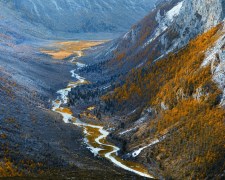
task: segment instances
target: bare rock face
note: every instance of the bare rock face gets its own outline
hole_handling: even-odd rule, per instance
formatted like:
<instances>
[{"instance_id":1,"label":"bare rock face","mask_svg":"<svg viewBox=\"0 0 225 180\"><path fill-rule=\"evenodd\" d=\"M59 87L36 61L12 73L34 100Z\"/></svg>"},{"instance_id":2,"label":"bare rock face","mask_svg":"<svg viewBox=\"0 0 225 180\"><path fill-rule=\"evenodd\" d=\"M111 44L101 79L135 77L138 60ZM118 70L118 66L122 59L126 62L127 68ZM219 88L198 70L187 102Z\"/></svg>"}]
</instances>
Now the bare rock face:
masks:
<instances>
[{"instance_id":1,"label":"bare rock face","mask_svg":"<svg viewBox=\"0 0 225 180\"><path fill-rule=\"evenodd\" d=\"M225 1L223 0L184 0L183 5L183 6L178 17L175 22L175 27L178 32L179 32L180 36L180 41L179 46L186 44L189 40L193 38L200 33L204 32L220 23L224 18L225 16Z\"/></svg>"},{"instance_id":2,"label":"bare rock face","mask_svg":"<svg viewBox=\"0 0 225 180\"><path fill-rule=\"evenodd\" d=\"M192 39L198 35L206 31L220 23L224 19L225 15L225 0L167 0L169 1L164 1L151 12L145 19L140 22L122 37L113 45L109 51L121 51L125 45L125 48L133 46L138 46L140 51L144 49L160 49L160 51L155 59L155 60L166 55L171 52L184 46ZM143 39L142 40L140 45L140 39L143 38L143 33L146 29L150 29L151 33Z\"/></svg>"},{"instance_id":3,"label":"bare rock face","mask_svg":"<svg viewBox=\"0 0 225 180\"><path fill-rule=\"evenodd\" d=\"M206 56L205 59L202 64L203 67L207 65L211 65L211 70L213 77L214 82L216 82L223 93L221 99L220 105L224 107L225 107L225 49L224 51L225 43L225 26L223 23L223 33L219 39L214 46L207 51L205 55Z\"/></svg>"},{"instance_id":4,"label":"bare rock face","mask_svg":"<svg viewBox=\"0 0 225 180\"><path fill-rule=\"evenodd\" d=\"M205 30L217 25L224 17L224 8L225 2L222 0L185 0L183 4L183 7L179 17L177 21L177 25L178 23L184 27L188 27L190 28L195 26L198 25L193 22L198 22L200 27Z\"/></svg>"},{"instance_id":5,"label":"bare rock face","mask_svg":"<svg viewBox=\"0 0 225 180\"><path fill-rule=\"evenodd\" d=\"M179 3L182 3L182 7L181 7L178 15L174 16L173 23L169 22L165 23L170 25L164 30L170 29L174 32L176 32L177 36L176 38L172 39L172 43L168 44L171 40L169 36L170 36L168 32L162 32L163 36L159 39L163 46L164 44L164 53L168 53L174 50L174 49L178 49L182 47L187 44L190 40L194 38L198 35L206 31L220 23L224 19L225 15L225 1L223 0L184 0Z\"/></svg>"}]
</instances>

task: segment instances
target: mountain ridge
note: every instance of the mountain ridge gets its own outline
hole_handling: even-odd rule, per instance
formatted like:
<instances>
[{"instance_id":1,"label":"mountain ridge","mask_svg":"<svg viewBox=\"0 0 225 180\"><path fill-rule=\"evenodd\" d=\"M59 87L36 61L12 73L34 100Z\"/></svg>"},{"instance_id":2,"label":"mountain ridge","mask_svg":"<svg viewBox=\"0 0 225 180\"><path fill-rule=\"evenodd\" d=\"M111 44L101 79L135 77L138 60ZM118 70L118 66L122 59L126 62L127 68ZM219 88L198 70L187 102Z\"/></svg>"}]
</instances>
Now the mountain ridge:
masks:
<instances>
[{"instance_id":1,"label":"mountain ridge","mask_svg":"<svg viewBox=\"0 0 225 180\"><path fill-rule=\"evenodd\" d=\"M215 2L214 6L211 7L211 1L205 1L204 3L201 1L172 0L163 2L141 21L132 27L130 31L113 43L111 47L97 57L102 57L102 59L107 59L107 56L111 57L116 58L115 54L127 53L122 60L126 59L132 64L132 60L136 56L140 56L140 52L142 52L144 60L138 64L134 64L138 67L144 64L146 57L146 53L148 57L151 51L152 60L156 60L169 53L178 50L184 46L192 39L216 25L224 19L224 10L223 12L224 2L220 0ZM174 10L172 8L177 8L176 10L180 12L172 12L175 13L169 19L167 14ZM129 52L125 52L132 48L133 45L133 50ZM149 48L148 55L146 52Z\"/></svg>"},{"instance_id":2,"label":"mountain ridge","mask_svg":"<svg viewBox=\"0 0 225 180\"><path fill-rule=\"evenodd\" d=\"M140 19L148 13L154 6L154 4L159 0L143 0L139 1L135 0L124 0L114 1L96 0L92 1L88 0L79 0L73 1L69 0L57 1L54 0L50 1L39 0L35 1L29 0L12 0L4 2L13 10L19 11L21 16L25 19L31 22L35 22L44 26L49 29L53 31L65 32L69 33L92 32L123 32L127 30L132 24Z\"/></svg>"}]
</instances>

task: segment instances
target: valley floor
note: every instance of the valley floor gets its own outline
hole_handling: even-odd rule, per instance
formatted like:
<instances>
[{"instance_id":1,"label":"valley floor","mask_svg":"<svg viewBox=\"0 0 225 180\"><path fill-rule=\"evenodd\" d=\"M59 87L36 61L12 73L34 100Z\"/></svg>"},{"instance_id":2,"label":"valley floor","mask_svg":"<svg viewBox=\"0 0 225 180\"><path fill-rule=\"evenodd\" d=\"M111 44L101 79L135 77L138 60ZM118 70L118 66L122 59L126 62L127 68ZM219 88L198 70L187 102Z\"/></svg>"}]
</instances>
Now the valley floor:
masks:
<instances>
[{"instance_id":1,"label":"valley floor","mask_svg":"<svg viewBox=\"0 0 225 180\"><path fill-rule=\"evenodd\" d=\"M93 47L101 44L106 41L77 41L73 42L71 41L69 42L59 42L55 43L51 46L52 50L42 50L42 52L51 56L55 59L60 60L67 61L75 65L75 69L70 71L73 81L69 82L67 87L57 91L57 100L53 101L53 105L52 110L62 115L64 123L70 123L74 125L83 129L84 139L84 143L86 143L87 147L96 157L100 157L104 158L109 161L116 166L144 177L153 178L153 176L149 174L146 168L140 164L134 162L122 160L118 155L120 148L116 147L111 143L106 140L110 132L104 129L98 122L97 125L93 125L94 121L87 123L80 121L81 116L79 114L79 119L77 116L73 116L72 109L68 106L69 100L69 94L71 90L83 85L92 83L91 81L92 79L87 80L75 73L81 69L86 67L88 65L79 62L80 58L85 55L84 51ZM93 107L87 107L91 110L96 109ZM78 113L81 114L82 110Z\"/></svg>"},{"instance_id":2,"label":"valley floor","mask_svg":"<svg viewBox=\"0 0 225 180\"><path fill-rule=\"evenodd\" d=\"M38 173L42 177L58 177L63 179L67 177L76 177L83 178L102 177L123 179L138 178L138 177L113 165L106 160L96 157L87 149L87 145L83 141L82 129L71 124L66 124L62 121L62 117L58 114L51 111L51 102L56 96L56 91L63 87L66 87L67 83L71 81L71 76L70 71L76 66L70 62L55 60L50 57L39 52L41 43L36 44L24 44L14 45L11 49L2 45L0 54L1 66L0 71L1 75L0 82L0 138L0 173L2 177L17 176L37 176Z\"/></svg>"}]
</instances>

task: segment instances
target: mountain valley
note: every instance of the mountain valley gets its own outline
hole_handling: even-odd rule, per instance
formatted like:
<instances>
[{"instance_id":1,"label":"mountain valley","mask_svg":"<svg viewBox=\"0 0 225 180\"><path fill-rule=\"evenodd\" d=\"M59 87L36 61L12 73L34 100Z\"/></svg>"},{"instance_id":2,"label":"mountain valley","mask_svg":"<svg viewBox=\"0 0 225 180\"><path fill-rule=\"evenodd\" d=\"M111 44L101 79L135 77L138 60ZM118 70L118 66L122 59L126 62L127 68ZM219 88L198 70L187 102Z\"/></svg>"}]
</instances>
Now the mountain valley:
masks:
<instances>
[{"instance_id":1,"label":"mountain valley","mask_svg":"<svg viewBox=\"0 0 225 180\"><path fill-rule=\"evenodd\" d=\"M0 6L5 8L0 14L0 161L0 177L22 177L43 179L47 178L62 179L74 178L83 179L224 179L225 173L225 58L224 54L225 40L225 0L165 0L153 1L147 0L139 1L131 0L111 1L97 0L93 1L53 0L44 5L42 0L34 1L1 0ZM85 11L86 15L78 14Z\"/></svg>"}]
</instances>

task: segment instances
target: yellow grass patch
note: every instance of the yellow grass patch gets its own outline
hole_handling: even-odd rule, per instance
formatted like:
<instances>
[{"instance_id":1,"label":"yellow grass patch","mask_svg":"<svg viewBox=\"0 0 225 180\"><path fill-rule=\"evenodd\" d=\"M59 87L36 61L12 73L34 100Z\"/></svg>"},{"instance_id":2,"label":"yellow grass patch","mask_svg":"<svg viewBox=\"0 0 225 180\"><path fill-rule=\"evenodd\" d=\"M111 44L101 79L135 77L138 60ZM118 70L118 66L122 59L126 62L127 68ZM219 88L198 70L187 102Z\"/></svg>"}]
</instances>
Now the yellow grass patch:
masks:
<instances>
[{"instance_id":1,"label":"yellow grass patch","mask_svg":"<svg viewBox=\"0 0 225 180\"><path fill-rule=\"evenodd\" d=\"M92 106L86 109L90 110L88 111L91 111L95 109L95 106Z\"/></svg>"},{"instance_id":2,"label":"yellow grass patch","mask_svg":"<svg viewBox=\"0 0 225 180\"><path fill-rule=\"evenodd\" d=\"M83 51L87 49L101 44L107 41L66 41L64 42L58 42L51 44L49 49L41 49L41 52L45 54L47 54L51 56L55 59L62 60L69 57L69 56L73 55L82 56L84 55Z\"/></svg>"},{"instance_id":3,"label":"yellow grass patch","mask_svg":"<svg viewBox=\"0 0 225 180\"><path fill-rule=\"evenodd\" d=\"M76 82L70 82L68 86L66 87L69 88L74 88L76 86L86 84L90 84L90 82L85 80L84 79L84 83L83 81L82 83L78 81Z\"/></svg>"},{"instance_id":4,"label":"yellow grass patch","mask_svg":"<svg viewBox=\"0 0 225 180\"><path fill-rule=\"evenodd\" d=\"M99 119L94 115L90 113L86 112L83 112L81 115L82 118L92 119L97 120Z\"/></svg>"},{"instance_id":5,"label":"yellow grass patch","mask_svg":"<svg viewBox=\"0 0 225 180\"><path fill-rule=\"evenodd\" d=\"M51 56L55 59L60 59L58 60L63 59L64 59L72 55L73 53L65 51L66 50L61 50L57 51L53 50L44 50L40 52L47 54Z\"/></svg>"},{"instance_id":6,"label":"yellow grass patch","mask_svg":"<svg viewBox=\"0 0 225 180\"><path fill-rule=\"evenodd\" d=\"M68 114L72 114L72 111L68 108L59 108L57 109L56 110L56 111Z\"/></svg>"}]
</instances>

